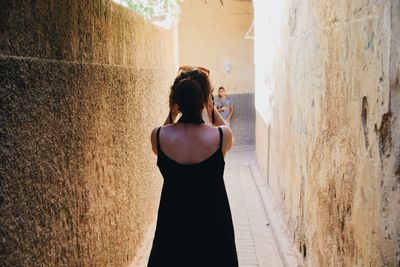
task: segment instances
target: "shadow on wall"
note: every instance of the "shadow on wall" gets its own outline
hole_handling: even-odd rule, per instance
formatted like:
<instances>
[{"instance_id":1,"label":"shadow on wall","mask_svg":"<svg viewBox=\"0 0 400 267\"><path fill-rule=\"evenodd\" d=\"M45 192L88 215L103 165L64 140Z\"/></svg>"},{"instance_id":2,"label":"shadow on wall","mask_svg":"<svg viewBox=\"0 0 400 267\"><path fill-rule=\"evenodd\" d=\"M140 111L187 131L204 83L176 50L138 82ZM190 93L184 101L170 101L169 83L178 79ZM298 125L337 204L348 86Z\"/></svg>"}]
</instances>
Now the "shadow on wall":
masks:
<instances>
[{"instance_id":1,"label":"shadow on wall","mask_svg":"<svg viewBox=\"0 0 400 267\"><path fill-rule=\"evenodd\" d=\"M231 127L234 135L235 141L235 146L242 145L255 145L255 114L254 97L254 93L247 93L245 94L229 94L229 97L232 98L234 105L234 112L233 116L231 120Z\"/></svg>"}]
</instances>

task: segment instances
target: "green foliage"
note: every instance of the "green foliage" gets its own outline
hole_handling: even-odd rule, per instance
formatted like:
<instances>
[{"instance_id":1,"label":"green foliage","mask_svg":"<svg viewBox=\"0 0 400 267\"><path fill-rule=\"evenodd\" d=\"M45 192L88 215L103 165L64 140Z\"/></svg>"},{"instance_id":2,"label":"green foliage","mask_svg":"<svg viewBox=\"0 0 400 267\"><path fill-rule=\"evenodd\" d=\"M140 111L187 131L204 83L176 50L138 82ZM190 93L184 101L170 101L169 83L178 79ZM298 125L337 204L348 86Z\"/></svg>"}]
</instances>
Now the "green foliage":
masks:
<instances>
[{"instance_id":1,"label":"green foliage","mask_svg":"<svg viewBox=\"0 0 400 267\"><path fill-rule=\"evenodd\" d=\"M150 20L154 19L158 17L170 18L175 19L179 15L180 11L180 5L181 0L120 0L119 3L124 4L130 8L143 15L145 19Z\"/></svg>"}]
</instances>

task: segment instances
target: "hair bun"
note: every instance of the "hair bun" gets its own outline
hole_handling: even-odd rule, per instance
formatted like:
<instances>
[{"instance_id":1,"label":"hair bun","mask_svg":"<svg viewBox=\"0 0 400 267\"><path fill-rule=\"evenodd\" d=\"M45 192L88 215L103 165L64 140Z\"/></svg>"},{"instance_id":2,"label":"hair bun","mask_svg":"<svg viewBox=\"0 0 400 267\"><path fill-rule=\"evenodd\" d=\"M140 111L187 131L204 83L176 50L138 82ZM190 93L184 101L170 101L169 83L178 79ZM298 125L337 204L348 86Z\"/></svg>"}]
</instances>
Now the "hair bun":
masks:
<instances>
[{"instance_id":1,"label":"hair bun","mask_svg":"<svg viewBox=\"0 0 400 267\"><path fill-rule=\"evenodd\" d=\"M195 70L193 71L185 72L180 74L175 80L174 84L171 88L170 99L169 97L170 106L177 104L179 107L179 109L182 113L182 117L189 118L187 121L190 122L197 122L201 120L202 115L202 111L204 107L207 102L210 91L210 83L208 78L209 77Z\"/></svg>"},{"instance_id":2,"label":"hair bun","mask_svg":"<svg viewBox=\"0 0 400 267\"><path fill-rule=\"evenodd\" d=\"M191 113L196 112L203 107L202 102L203 104L203 97L201 88L198 82L189 78L187 78L180 81L176 86L172 97L173 103L178 104L179 108L182 113L188 112Z\"/></svg>"}]
</instances>

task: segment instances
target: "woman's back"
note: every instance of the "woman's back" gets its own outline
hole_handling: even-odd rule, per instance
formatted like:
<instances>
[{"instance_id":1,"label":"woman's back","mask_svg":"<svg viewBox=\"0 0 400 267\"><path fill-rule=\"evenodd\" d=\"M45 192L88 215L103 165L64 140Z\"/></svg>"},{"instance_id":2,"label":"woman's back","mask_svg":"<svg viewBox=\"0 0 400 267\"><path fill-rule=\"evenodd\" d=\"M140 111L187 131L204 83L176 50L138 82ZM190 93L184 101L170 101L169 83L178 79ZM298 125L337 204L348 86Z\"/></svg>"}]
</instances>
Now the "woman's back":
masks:
<instances>
[{"instance_id":1,"label":"woman's back","mask_svg":"<svg viewBox=\"0 0 400 267\"><path fill-rule=\"evenodd\" d=\"M162 127L159 137L160 147L163 153L171 159L180 164L187 165L198 163L207 159L215 153L222 144L222 154L225 155L226 151L230 149L232 145L232 132L226 127L221 127L224 137L220 145L220 136L218 128L202 124L199 125L183 123L175 123L177 124L172 124ZM157 143L157 129L154 129L152 135L152 147L155 154L158 154Z\"/></svg>"},{"instance_id":2,"label":"woman's back","mask_svg":"<svg viewBox=\"0 0 400 267\"><path fill-rule=\"evenodd\" d=\"M158 154L157 164L164 179L158 214L156 231L148 266L238 266L232 218L223 178L224 166L223 152L224 136L223 127L176 125L176 127L169 126L157 128L156 133L156 146ZM167 155L165 149L170 149ZM196 152L199 147L200 152Z\"/></svg>"}]
</instances>

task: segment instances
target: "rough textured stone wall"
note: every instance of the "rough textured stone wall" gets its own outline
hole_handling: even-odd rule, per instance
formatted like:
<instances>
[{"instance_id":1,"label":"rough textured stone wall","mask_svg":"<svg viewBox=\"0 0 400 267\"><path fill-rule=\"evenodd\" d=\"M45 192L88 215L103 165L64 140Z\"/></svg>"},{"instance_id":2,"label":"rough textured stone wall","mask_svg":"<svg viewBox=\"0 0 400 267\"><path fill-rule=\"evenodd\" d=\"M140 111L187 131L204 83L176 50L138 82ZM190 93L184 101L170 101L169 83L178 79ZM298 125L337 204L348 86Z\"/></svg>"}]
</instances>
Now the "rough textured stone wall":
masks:
<instances>
[{"instance_id":1,"label":"rough textured stone wall","mask_svg":"<svg viewBox=\"0 0 400 267\"><path fill-rule=\"evenodd\" d=\"M173 52L173 33L149 24L136 14L110 1L54 1L2 1L0 5L0 149L1 153L0 184L0 261L2 266L126 266L133 258L150 222L154 220L161 182L151 151L149 138L151 129L165 118L160 115L167 110L167 92L176 70Z\"/></svg>"},{"instance_id":2,"label":"rough textured stone wall","mask_svg":"<svg viewBox=\"0 0 400 267\"><path fill-rule=\"evenodd\" d=\"M259 86L256 80L256 95L265 97L258 100L256 130L256 150L258 163L277 198L281 201L293 240L309 266L400 266L400 68L400 2L396 0L388 1L348 0L332 1L308 1L285 0L276 17L267 9L258 8L266 3L261 1L255 1L256 37L265 34L276 43L268 64L256 64L256 71L264 84ZM271 15L269 21L262 18ZM263 55L256 52L256 58Z\"/></svg>"}]
</instances>

